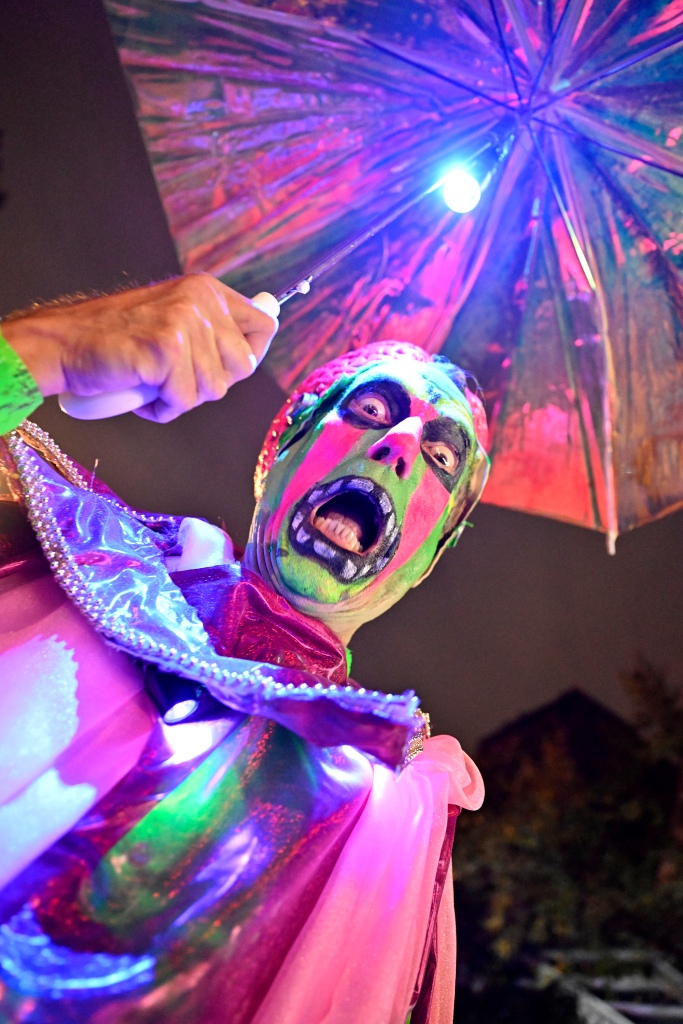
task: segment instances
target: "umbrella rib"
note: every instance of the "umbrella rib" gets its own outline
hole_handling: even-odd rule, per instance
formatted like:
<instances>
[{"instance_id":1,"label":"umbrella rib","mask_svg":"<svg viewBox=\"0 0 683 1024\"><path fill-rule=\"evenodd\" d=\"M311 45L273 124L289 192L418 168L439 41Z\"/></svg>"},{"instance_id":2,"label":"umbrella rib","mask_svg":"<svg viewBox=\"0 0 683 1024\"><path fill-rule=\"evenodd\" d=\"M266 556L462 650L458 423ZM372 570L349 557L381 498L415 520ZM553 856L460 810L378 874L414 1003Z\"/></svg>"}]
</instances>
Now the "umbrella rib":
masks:
<instances>
[{"instance_id":1,"label":"umbrella rib","mask_svg":"<svg viewBox=\"0 0 683 1024\"><path fill-rule=\"evenodd\" d=\"M603 182L605 189L612 197L618 203L633 216L636 224L640 231L655 244L658 253L668 267L676 274L677 268L672 268L671 259L663 249L651 226L633 203L628 194L624 192L623 188L607 175L599 165L595 165L595 170Z\"/></svg>"},{"instance_id":2,"label":"umbrella rib","mask_svg":"<svg viewBox=\"0 0 683 1024\"><path fill-rule=\"evenodd\" d=\"M672 38L650 47L641 53L625 59L585 80L574 83L533 109L532 114L553 105L568 95L580 90L584 90L601 81L629 67L639 63L667 49L677 45L683 41L683 30Z\"/></svg>"},{"instance_id":3,"label":"umbrella rib","mask_svg":"<svg viewBox=\"0 0 683 1024\"><path fill-rule=\"evenodd\" d=\"M592 138L576 129L565 125L555 124L534 115L533 120L552 130L556 131L576 140L580 140L599 147L607 151L612 152L630 159L636 160L683 179L683 172L677 171L658 162L644 154L638 154Z\"/></svg>"},{"instance_id":4,"label":"umbrella rib","mask_svg":"<svg viewBox=\"0 0 683 1024\"><path fill-rule=\"evenodd\" d=\"M526 290L521 309L519 327L516 333L516 339L512 356L514 360L516 352L520 350L524 333L525 323L529 308L529 284L535 271L539 255L539 229L542 213L540 213L540 199L536 197L532 206L532 225L522 278L526 286ZM505 421L511 401L510 389L505 391L499 416L501 422ZM489 453L492 461L497 453L495 435L494 435L491 449ZM539 204L539 215L533 220L534 211L536 202Z\"/></svg>"},{"instance_id":5,"label":"umbrella rib","mask_svg":"<svg viewBox=\"0 0 683 1024\"><path fill-rule=\"evenodd\" d=\"M477 89L422 62L416 60L398 51L367 36L360 35L357 37L369 47L389 55L407 64L464 90L490 104L501 107L511 112L516 112L516 108Z\"/></svg>"},{"instance_id":6,"label":"umbrella rib","mask_svg":"<svg viewBox=\"0 0 683 1024\"><path fill-rule=\"evenodd\" d=\"M510 56L509 50L503 34L502 29L496 8L493 0L489 0L490 7L494 20L505 61L509 70L514 88L518 98L521 102L522 98Z\"/></svg>"},{"instance_id":7,"label":"umbrella rib","mask_svg":"<svg viewBox=\"0 0 683 1024\"><path fill-rule=\"evenodd\" d=\"M356 234L351 239L342 242L308 268L304 276L300 276L296 282L278 292L276 296L280 306L298 293L307 294L312 281L321 276L361 245L367 241L417 203L442 185L444 179L440 179L425 187L421 187L402 199ZM486 142L472 155L471 160L492 146L492 142Z\"/></svg>"},{"instance_id":8,"label":"umbrella rib","mask_svg":"<svg viewBox=\"0 0 683 1024\"><path fill-rule=\"evenodd\" d=\"M593 292L597 291L595 279L577 234L574 228L563 200L546 160L535 133L529 124L528 129L547 179L559 208L563 220L577 257L590 287Z\"/></svg>"},{"instance_id":9,"label":"umbrella rib","mask_svg":"<svg viewBox=\"0 0 683 1024\"><path fill-rule=\"evenodd\" d=\"M572 345L567 328L567 311L563 302L564 294L557 265L553 259L543 257L552 284L551 291L569 384L574 396L574 404L579 424L579 429L594 522L597 528L603 527L599 506L594 469L590 455L588 432L578 387L578 383L574 365ZM546 238L545 251L549 254L554 252L550 241ZM557 193L552 179L548 177L551 188L557 201ZM548 236L548 226L544 223L544 234Z\"/></svg>"},{"instance_id":10,"label":"umbrella rib","mask_svg":"<svg viewBox=\"0 0 683 1024\"><path fill-rule=\"evenodd\" d=\"M560 302L559 284L557 280L552 290L557 310L559 328L570 386L574 392L575 406L577 413L594 519L596 526L601 527L602 523L597 495L595 476L591 459L588 435L584 414L579 395L573 360L573 352L570 342L566 335L565 311ZM528 129L541 163L546 178L549 184L578 259L593 293L597 295L597 285L559 190L551 172L535 132L529 124Z\"/></svg>"},{"instance_id":11,"label":"umbrella rib","mask_svg":"<svg viewBox=\"0 0 683 1024\"><path fill-rule=\"evenodd\" d=\"M542 62L532 84L527 103L527 108L530 108L537 88L549 61L566 16L572 4L572 0L567 1L553 33Z\"/></svg>"}]
</instances>

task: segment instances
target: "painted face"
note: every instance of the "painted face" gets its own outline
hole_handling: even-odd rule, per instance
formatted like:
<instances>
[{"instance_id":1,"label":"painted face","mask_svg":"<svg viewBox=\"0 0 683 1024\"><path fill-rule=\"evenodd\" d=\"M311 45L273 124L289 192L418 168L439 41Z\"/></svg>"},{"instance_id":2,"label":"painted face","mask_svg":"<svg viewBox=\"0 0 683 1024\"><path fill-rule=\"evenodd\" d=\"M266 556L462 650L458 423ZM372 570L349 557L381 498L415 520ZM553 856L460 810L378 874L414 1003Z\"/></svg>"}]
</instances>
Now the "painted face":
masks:
<instances>
[{"instance_id":1,"label":"painted face","mask_svg":"<svg viewBox=\"0 0 683 1024\"><path fill-rule=\"evenodd\" d=\"M364 621L380 613L420 579L435 557L446 521L466 489L478 451L471 411L463 394L437 365L418 364L408 359L380 362L336 383L310 411L299 414L283 441L283 447L267 477L263 496L257 507L252 528L252 562L296 607L326 620L325 609L346 605L365 608Z\"/></svg>"}]
</instances>

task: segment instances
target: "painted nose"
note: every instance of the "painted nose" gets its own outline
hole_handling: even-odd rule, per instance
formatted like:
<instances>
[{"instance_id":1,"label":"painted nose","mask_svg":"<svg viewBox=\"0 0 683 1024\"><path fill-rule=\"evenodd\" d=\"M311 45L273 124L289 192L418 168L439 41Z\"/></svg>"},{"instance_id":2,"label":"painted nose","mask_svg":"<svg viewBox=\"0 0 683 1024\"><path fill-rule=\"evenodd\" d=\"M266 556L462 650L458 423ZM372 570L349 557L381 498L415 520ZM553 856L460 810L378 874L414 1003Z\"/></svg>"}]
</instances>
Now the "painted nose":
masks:
<instances>
[{"instance_id":1,"label":"painted nose","mask_svg":"<svg viewBox=\"0 0 683 1024\"><path fill-rule=\"evenodd\" d=\"M372 445L368 452L368 457L376 461L392 466L400 479L406 479L410 474L415 461L419 454L423 424L421 419L415 415L405 419L390 429L382 438Z\"/></svg>"}]
</instances>

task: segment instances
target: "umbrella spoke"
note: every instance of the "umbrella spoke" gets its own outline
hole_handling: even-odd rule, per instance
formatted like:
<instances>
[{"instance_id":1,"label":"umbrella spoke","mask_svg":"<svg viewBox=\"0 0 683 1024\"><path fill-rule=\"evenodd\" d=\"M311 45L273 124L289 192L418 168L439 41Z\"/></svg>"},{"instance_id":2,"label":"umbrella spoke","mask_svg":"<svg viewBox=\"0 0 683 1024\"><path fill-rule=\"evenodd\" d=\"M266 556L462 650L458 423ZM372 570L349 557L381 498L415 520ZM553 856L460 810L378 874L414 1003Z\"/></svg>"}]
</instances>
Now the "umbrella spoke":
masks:
<instances>
[{"instance_id":1,"label":"umbrella spoke","mask_svg":"<svg viewBox=\"0 0 683 1024\"><path fill-rule=\"evenodd\" d=\"M590 443L588 430L577 371L574 362L574 349L571 331L571 317L562 285L562 278L557 260L557 254L548 225L544 223L543 228L544 240L543 253L555 314L555 321L559 335L567 378L573 399L573 406L578 421L594 524L598 530L603 527Z\"/></svg>"},{"instance_id":2,"label":"umbrella spoke","mask_svg":"<svg viewBox=\"0 0 683 1024\"><path fill-rule=\"evenodd\" d=\"M502 29L499 19L494 0L489 0L489 4L496 28L505 61L511 76L512 83L518 98L521 102L522 98L510 54Z\"/></svg>"},{"instance_id":3,"label":"umbrella spoke","mask_svg":"<svg viewBox=\"0 0 683 1024\"><path fill-rule=\"evenodd\" d=\"M537 71L539 60L538 55L533 45L528 31L523 21L520 9L514 0L503 0L503 4L509 19L513 26L516 34L525 56L530 75L533 76Z\"/></svg>"},{"instance_id":4,"label":"umbrella spoke","mask_svg":"<svg viewBox=\"0 0 683 1024\"><path fill-rule=\"evenodd\" d=\"M628 68L638 64L683 42L683 29L672 37L655 44L641 52L621 59L614 64L588 77L567 85L550 98L539 104L534 109L534 113L545 109L556 104L559 100L564 99L578 91L588 89L599 82Z\"/></svg>"},{"instance_id":5,"label":"umbrella spoke","mask_svg":"<svg viewBox=\"0 0 683 1024\"><path fill-rule=\"evenodd\" d=\"M590 230L583 198L583 189L578 186L578 174L571 169L568 155L569 151L561 136L555 135L551 140L558 172L564 193L570 218L581 238L583 247L594 271L596 286L594 294L597 317L597 328L596 337L600 340L603 362L604 382L601 386L599 407L593 417L594 429L596 420L602 423L602 463L606 502L605 510L609 549L612 554L618 531L617 503L612 440L613 432L613 397L616 393L614 382L613 356L605 294L605 275L596 254L592 241L594 232ZM602 242L611 237L612 247L617 260L621 252L616 237L616 231L606 234L604 230L597 235Z\"/></svg>"},{"instance_id":6,"label":"umbrella spoke","mask_svg":"<svg viewBox=\"0 0 683 1024\"><path fill-rule=\"evenodd\" d=\"M575 20L578 20L579 5L578 0L567 0L557 25L551 37L541 64L535 77L528 97L527 106L531 107L537 89L542 79L547 66L553 54L558 39L562 33L563 27L567 19L568 12L571 10L577 12Z\"/></svg>"},{"instance_id":7,"label":"umbrella spoke","mask_svg":"<svg viewBox=\"0 0 683 1024\"><path fill-rule=\"evenodd\" d=\"M666 166L643 152L638 153L613 144L608 143L604 140L599 140L591 137L566 124L554 123L539 117L533 116L533 121L549 129L563 134L579 142L585 143L616 154L631 160L637 160L663 171L683 178L683 169L675 169L671 166Z\"/></svg>"},{"instance_id":8,"label":"umbrella spoke","mask_svg":"<svg viewBox=\"0 0 683 1024\"><path fill-rule=\"evenodd\" d=\"M615 484L606 471L607 485L619 495L618 528L638 524L681 501L680 437L683 426L683 366L680 358L683 336L683 276L674 263L677 247L661 252L662 228L654 229L650 222L652 210L647 191L636 192L635 175L615 174L608 155L599 163L576 147L557 146L558 168L573 218L586 242L596 274L602 326L600 332L606 357L605 436L615 451L614 466L619 475ZM660 212L666 209L665 195L658 189L651 189L649 194L659 196ZM680 222L679 205L668 196L674 211L674 223ZM676 179L678 197L682 192ZM683 241L680 230L675 237Z\"/></svg>"},{"instance_id":9,"label":"umbrella spoke","mask_svg":"<svg viewBox=\"0 0 683 1024\"><path fill-rule=\"evenodd\" d=\"M589 61L591 55L598 53L602 45L608 43L626 13L631 0L619 0L605 18L600 18L597 27L583 42L578 48L568 50L566 54L566 62L563 66L563 76L569 80L583 65ZM584 28L591 10L591 4L584 3L584 19L582 24L578 25L573 38L577 43Z\"/></svg>"},{"instance_id":10,"label":"umbrella spoke","mask_svg":"<svg viewBox=\"0 0 683 1024\"><path fill-rule=\"evenodd\" d=\"M554 56L554 65L556 73L564 69L569 58L576 39L586 21L592 5L591 0L567 0L553 40Z\"/></svg>"},{"instance_id":11,"label":"umbrella spoke","mask_svg":"<svg viewBox=\"0 0 683 1024\"><path fill-rule=\"evenodd\" d=\"M611 195L618 207L627 212L627 216L644 240L646 250L657 253L663 271L669 282L669 292L683 324L683 268L676 263L683 241L683 232L671 231L669 238L662 238L664 232L653 223L657 210L651 203L644 207L624 186L629 181L622 176L618 180L614 174L609 175L597 161L594 166L595 172L600 178L606 194Z\"/></svg>"},{"instance_id":12,"label":"umbrella spoke","mask_svg":"<svg viewBox=\"0 0 683 1024\"><path fill-rule=\"evenodd\" d=\"M556 251L551 243L551 237L546 228L546 265L551 281L551 293L570 386L574 397L589 488L594 524L597 529L603 529L605 525L601 514L586 418L586 412L581 397L575 363L574 340L571 334L571 316L568 310ZM540 161L573 249L590 290L599 297L596 279L565 200L557 183L535 132L529 128ZM606 504L608 541L611 551L617 534L616 521L616 501L613 487L611 447L605 436L602 441L605 464L603 468L606 491ZM603 400L603 422L611 424L611 415ZM605 350L605 362L610 363L609 353ZM597 432L593 421L593 436L597 438ZM605 345L604 330L601 334Z\"/></svg>"},{"instance_id":13,"label":"umbrella spoke","mask_svg":"<svg viewBox=\"0 0 683 1024\"><path fill-rule=\"evenodd\" d=\"M562 107L562 114L569 124L598 145L608 148L612 147L626 156L652 164L679 177L683 175L683 158L660 144L654 143L624 126L615 127L584 107L579 108L577 103L567 104Z\"/></svg>"},{"instance_id":14,"label":"umbrella spoke","mask_svg":"<svg viewBox=\"0 0 683 1024\"><path fill-rule=\"evenodd\" d=\"M460 276L459 287L453 297L451 324L467 299L478 278L487 256L496 239L513 188L528 158L528 154L524 152L516 138L508 154L493 196L482 215L476 244L471 247L469 257Z\"/></svg>"},{"instance_id":15,"label":"umbrella spoke","mask_svg":"<svg viewBox=\"0 0 683 1024\"><path fill-rule=\"evenodd\" d=\"M594 524L597 529L603 528L588 431L575 362L571 314L568 308L555 247L547 223L543 223L545 266L548 274L557 327L563 353L569 386L573 394L574 405L579 427L583 456L587 478ZM551 184L551 189L557 200L557 196Z\"/></svg>"},{"instance_id":16,"label":"umbrella spoke","mask_svg":"<svg viewBox=\"0 0 683 1024\"><path fill-rule=\"evenodd\" d=\"M391 56L404 63L452 85L456 86L494 106L502 107L509 111L514 112L515 108L511 105L488 94L439 69L430 62L422 58L418 60L414 55L403 52L400 48L379 41L367 36L358 36L368 47Z\"/></svg>"},{"instance_id":17,"label":"umbrella spoke","mask_svg":"<svg viewBox=\"0 0 683 1024\"><path fill-rule=\"evenodd\" d=\"M516 354L522 349L527 321L533 317L534 305L530 299L532 292L532 285L538 262L540 247L540 222L545 204L545 194L542 202L540 196L534 196L532 203L529 224L529 239L521 279L516 283L515 292L518 297L518 305L520 310L518 326L513 344L510 349L510 353L504 361L503 366L510 366ZM496 413L496 419L504 423L512 406L512 389L508 387L504 392L504 396ZM490 454L492 458L495 456L498 431L493 436ZM545 193L547 193L547 182L545 182Z\"/></svg>"},{"instance_id":18,"label":"umbrella spoke","mask_svg":"<svg viewBox=\"0 0 683 1024\"><path fill-rule=\"evenodd\" d=\"M529 126L529 132L535 147L545 174L556 201L571 242L587 281L592 290L595 291L596 283L591 269L571 220L558 186L552 174L535 132Z\"/></svg>"}]
</instances>

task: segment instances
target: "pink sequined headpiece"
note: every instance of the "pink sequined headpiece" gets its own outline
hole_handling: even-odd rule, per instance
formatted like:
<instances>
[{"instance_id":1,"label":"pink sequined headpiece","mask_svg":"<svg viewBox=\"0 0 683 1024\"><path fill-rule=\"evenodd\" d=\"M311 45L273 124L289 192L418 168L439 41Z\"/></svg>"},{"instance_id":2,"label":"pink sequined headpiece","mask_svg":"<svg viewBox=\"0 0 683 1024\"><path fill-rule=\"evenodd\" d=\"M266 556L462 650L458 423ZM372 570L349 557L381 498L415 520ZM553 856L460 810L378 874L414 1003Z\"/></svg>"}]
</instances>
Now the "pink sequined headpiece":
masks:
<instances>
[{"instance_id":1,"label":"pink sequined headpiece","mask_svg":"<svg viewBox=\"0 0 683 1024\"><path fill-rule=\"evenodd\" d=\"M341 377L346 374L352 375L370 364L389 359L409 358L420 363L429 363L433 361L433 356L418 346L408 342L387 340L373 343L351 351L323 365L311 373L287 400L272 422L259 455L255 474L254 485L257 500L261 497L266 477L277 455L282 435L289 425L289 417L304 395L322 395ZM465 387L464 393L471 410L475 432L481 446L486 450L488 446L488 425L483 403L475 393Z\"/></svg>"}]
</instances>

